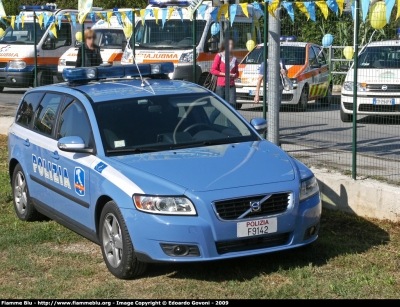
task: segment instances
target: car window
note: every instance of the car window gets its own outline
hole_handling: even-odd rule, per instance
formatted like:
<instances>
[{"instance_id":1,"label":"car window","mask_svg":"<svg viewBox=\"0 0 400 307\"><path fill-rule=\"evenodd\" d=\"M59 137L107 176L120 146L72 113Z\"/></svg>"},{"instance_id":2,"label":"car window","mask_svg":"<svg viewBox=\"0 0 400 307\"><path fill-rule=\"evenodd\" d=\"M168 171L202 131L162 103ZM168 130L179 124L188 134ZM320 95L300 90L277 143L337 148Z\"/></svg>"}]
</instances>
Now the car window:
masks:
<instances>
[{"instance_id":1,"label":"car window","mask_svg":"<svg viewBox=\"0 0 400 307\"><path fill-rule=\"evenodd\" d=\"M315 64L317 60L316 57L315 53L312 47L311 46L308 50L308 57L309 65L311 65Z\"/></svg>"},{"instance_id":2,"label":"car window","mask_svg":"<svg viewBox=\"0 0 400 307\"><path fill-rule=\"evenodd\" d=\"M61 102L63 95L59 94L51 93L47 93L37 108L35 112L35 118L33 126L33 130L50 136L52 133L57 111Z\"/></svg>"},{"instance_id":3,"label":"car window","mask_svg":"<svg viewBox=\"0 0 400 307\"><path fill-rule=\"evenodd\" d=\"M65 107L61 114L59 123L57 131L57 140L63 137L72 136L77 136L81 137L85 144L87 148L92 148L91 135L91 129L89 121L84 108L80 102L71 97L67 97L66 100Z\"/></svg>"},{"instance_id":4,"label":"car window","mask_svg":"<svg viewBox=\"0 0 400 307\"><path fill-rule=\"evenodd\" d=\"M16 118L16 122L26 127L29 127L31 123L34 116L34 109L35 111L42 98L44 93L42 92L35 92L33 93L29 93L26 95L24 97L17 112Z\"/></svg>"},{"instance_id":5,"label":"car window","mask_svg":"<svg viewBox=\"0 0 400 307\"><path fill-rule=\"evenodd\" d=\"M314 47L315 53L317 56L318 63L322 65L326 65L326 59L324 51L319 47L315 46Z\"/></svg>"}]
</instances>

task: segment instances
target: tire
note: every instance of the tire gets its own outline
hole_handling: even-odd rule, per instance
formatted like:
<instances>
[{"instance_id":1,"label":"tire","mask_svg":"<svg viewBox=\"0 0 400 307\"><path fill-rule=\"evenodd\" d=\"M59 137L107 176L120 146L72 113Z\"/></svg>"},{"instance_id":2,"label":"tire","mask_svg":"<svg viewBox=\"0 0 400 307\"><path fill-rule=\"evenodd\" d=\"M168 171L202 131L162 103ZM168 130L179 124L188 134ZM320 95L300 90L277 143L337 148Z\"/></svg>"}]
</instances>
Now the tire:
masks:
<instances>
[{"instance_id":1,"label":"tire","mask_svg":"<svg viewBox=\"0 0 400 307\"><path fill-rule=\"evenodd\" d=\"M240 110L242 108L242 104L241 103L237 103L236 102L235 107L236 110Z\"/></svg>"},{"instance_id":2,"label":"tire","mask_svg":"<svg viewBox=\"0 0 400 307\"><path fill-rule=\"evenodd\" d=\"M308 87L306 86L304 86L301 93L298 104L297 105L297 111L300 112L304 112L307 110L308 104Z\"/></svg>"},{"instance_id":3,"label":"tire","mask_svg":"<svg viewBox=\"0 0 400 307\"><path fill-rule=\"evenodd\" d=\"M329 85L328 87L328 91L326 96L320 99L320 101L321 105L328 106L331 104L332 100L332 85Z\"/></svg>"},{"instance_id":4,"label":"tire","mask_svg":"<svg viewBox=\"0 0 400 307\"><path fill-rule=\"evenodd\" d=\"M12 190L14 207L17 215L20 220L29 222L34 221L40 220L44 218L36 209L30 197L25 175L20 164L17 164L14 170L12 178Z\"/></svg>"},{"instance_id":5,"label":"tire","mask_svg":"<svg viewBox=\"0 0 400 307\"><path fill-rule=\"evenodd\" d=\"M38 82L38 86L42 86L49 85L53 84L52 79L53 78L51 73L45 70L42 70L38 72L37 76Z\"/></svg>"},{"instance_id":6,"label":"tire","mask_svg":"<svg viewBox=\"0 0 400 307\"><path fill-rule=\"evenodd\" d=\"M116 277L122 279L128 279L143 274L146 269L147 264L139 261L136 257L126 224L118 207L114 201L109 201L104 207L100 216L99 229L99 234L101 247L103 258L110 272Z\"/></svg>"},{"instance_id":7,"label":"tire","mask_svg":"<svg viewBox=\"0 0 400 307\"><path fill-rule=\"evenodd\" d=\"M342 106L340 108L340 117L342 122L351 122L353 120L353 116L352 114L348 114L343 111Z\"/></svg>"}]
</instances>

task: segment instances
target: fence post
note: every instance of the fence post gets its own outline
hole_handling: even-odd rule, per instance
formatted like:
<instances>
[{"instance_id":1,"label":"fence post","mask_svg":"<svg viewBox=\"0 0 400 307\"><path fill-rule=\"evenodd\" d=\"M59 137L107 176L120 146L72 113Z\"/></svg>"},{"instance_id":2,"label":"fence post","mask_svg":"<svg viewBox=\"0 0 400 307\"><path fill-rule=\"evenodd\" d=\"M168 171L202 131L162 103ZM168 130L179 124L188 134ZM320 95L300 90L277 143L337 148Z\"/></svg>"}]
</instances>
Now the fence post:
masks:
<instances>
[{"instance_id":1,"label":"fence post","mask_svg":"<svg viewBox=\"0 0 400 307\"><path fill-rule=\"evenodd\" d=\"M85 67L85 40L84 33L85 29L84 24L85 20L83 20L82 23L82 31L81 29L82 33L82 67Z\"/></svg>"},{"instance_id":2,"label":"fence post","mask_svg":"<svg viewBox=\"0 0 400 307\"><path fill-rule=\"evenodd\" d=\"M266 62L267 64L267 55L268 27L268 12L267 5L268 7L268 2L264 2L264 22L263 27L264 25L263 39L264 43L263 58L264 67L262 72L258 72L264 76L263 81L263 118L266 119L266 115L267 107L266 103L267 101L267 84L266 86L267 81L266 79L267 67ZM266 138L266 132L264 132L264 138Z\"/></svg>"},{"instance_id":3,"label":"fence post","mask_svg":"<svg viewBox=\"0 0 400 307\"><path fill-rule=\"evenodd\" d=\"M33 23L34 30L33 32L34 36L34 87L36 87L38 86L37 73L37 37L36 24L37 26L36 19L36 13L34 10L33 14L33 18L34 24Z\"/></svg>"},{"instance_id":4,"label":"fence post","mask_svg":"<svg viewBox=\"0 0 400 307\"><path fill-rule=\"evenodd\" d=\"M274 12L276 17L277 18L268 18L268 59L272 59L268 63L268 113L268 140L273 143L279 146L279 122L281 99L280 94L281 90L280 71L280 7Z\"/></svg>"},{"instance_id":5,"label":"fence post","mask_svg":"<svg viewBox=\"0 0 400 307\"><path fill-rule=\"evenodd\" d=\"M197 50L196 46L197 36L196 19L197 11L196 9L193 13L192 23L193 41L193 79L193 83L197 83L197 68L196 70L197 61L196 63L197 57Z\"/></svg>"},{"instance_id":6,"label":"fence post","mask_svg":"<svg viewBox=\"0 0 400 307\"><path fill-rule=\"evenodd\" d=\"M226 17L224 22L225 26L224 33L224 37L225 43L224 41L225 47L225 101L229 103L230 101L229 97L230 87L230 67L229 62L230 64L229 58L230 60L229 43L229 21ZM229 0L224 0L224 4L228 4L229 6ZM229 12L229 7L228 10Z\"/></svg>"},{"instance_id":7,"label":"fence post","mask_svg":"<svg viewBox=\"0 0 400 307\"><path fill-rule=\"evenodd\" d=\"M359 19L359 10L360 6L359 4L359 0L355 0L355 20L354 47L354 51L353 70L354 74L353 79L353 107L352 130L352 177L355 181L357 173L357 95L357 85L358 77L357 79L358 67L358 51Z\"/></svg>"},{"instance_id":8,"label":"fence post","mask_svg":"<svg viewBox=\"0 0 400 307\"><path fill-rule=\"evenodd\" d=\"M132 25L132 27L131 42L130 43L133 57L133 61L135 61L135 38L136 40L135 33L135 10L133 10L132 13L131 21Z\"/></svg>"}]
</instances>

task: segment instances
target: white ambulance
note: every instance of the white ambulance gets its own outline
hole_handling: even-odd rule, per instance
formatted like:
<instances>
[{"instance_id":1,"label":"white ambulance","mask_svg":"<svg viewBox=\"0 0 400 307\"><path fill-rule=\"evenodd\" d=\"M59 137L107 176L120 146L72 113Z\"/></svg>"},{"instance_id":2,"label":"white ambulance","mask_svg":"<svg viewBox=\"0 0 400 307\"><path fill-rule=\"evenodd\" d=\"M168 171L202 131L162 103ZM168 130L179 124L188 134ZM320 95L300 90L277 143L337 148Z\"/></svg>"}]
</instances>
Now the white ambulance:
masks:
<instances>
[{"instance_id":1,"label":"white ambulance","mask_svg":"<svg viewBox=\"0 0 400 307\"><path fill-rule=\"evenodd\" d=\"M78 10L68 9L58 9L52 5L44 6L20 6L21 13L25 16L23 27L22 23L14 25L14 30L10 25L6 30L4 36L0 38L0 93L4 87L22 88L34 85L34 56L35 52L34 39L34 26L33 13L40 14L44 14L56 21L59 14L73 13L77 14ZM36 24L36 34L37 62L38 72L37 77L39 86L53 83L53 78L57 73L57 68L59 57L75 44L75 33L81 31L82 27L78 23L75 28L67 17L63 16L60 27L57 24L57 38L52 34L50 29L53 22L49 22L47 26L43 23L41 28L38 21ZM92 22L89 18L84 22L85 28L92 26Z\"/></svg>"},{"instance_id":2,"label":"white ambulance","mask_svg":"<svg viewBox=\"0 0 400 307\"><path fill-rule=\"evenodd\" d=\"M332 85L329 81L329 69L328 60L322 47L313 43L301 42L297 42L295 37L291 36L287 37L282 36L280 44L280 53L283 60L288 71L288 77L293 81L293 89L288 91L284 90L282 96L282 105L292 105L296 107L298 111L306 111L309 101L316 100L323 104L329 104L332 96ZM239 77L236 83L237 99L237 108L239 108L244 104L253 104L256 91L256 86L258 78L260 74L260 66L263 61L264 44L259 44L245 57L239 67ZM262 87L259 94L262 98Z\"/></svg>"},{"instance_id":3,"label":"white ambulance","mask_svg":"<svg viewBox=\"0 0 400 307\"><path fill-rule=\"evenodd\" d=\"M112 65L117 65L121 64L121 59L123 54L122 47L123 43L126 39L122 26L119 24L116 16L112 16L109 23L103 20L99 20L92 28L96 34L96 43L100 48L100 53L104 63L108 63ZM75 67L79 48L81 48L81 43L76 46L67 50L59 59L58 72L58 79L62 81L62 73L65 68L70 68Z\"/></svg>"},{"instance_id":4,"label":"white ambulance","mask_svg":"<svg viewBox=\"0 0 400 307\"><path fill-rule=\"evenodd\" d=\"M147 14L144 25L140 20L136 25L135 32L135 55L137 63L146 63L167 61L175 63L175 71L169 76L173 79L193 81L193 43L192 36L193 22L191 21L187 9L182 9L183 16L182 21L179 13L175 10L172 14L170 19L166 21L164 27L162 27L161 13L158 13L158 19ZM223 41L223 29L224 17L222 15L217 27L221 30L212 38L218 43L210 45L209 41L211 37L211 28L215 22L210 14L216 8L212 6L212 1L204 1L202 4L207 6L204 17L198 14L196 20L197 39L196 46L197 75L194 81L202 85L207 75L220 45ZM234 54L240 62L247 53L246 42L252 37L256 37L260 41L260 33L251 17L254 13L257 20L261 17L261 13L255 10L251 4L247 6L250 18L245 16L240 6L237 7L237 14L232 25L229 29L230 38L234 40L235 46ZM126 48L121 64L128 64L133 62L131 49ZM154 8L150 4L147 8Z\"/></svg>"},{"instance_id":5,"label":"white ambulance","mask_svg":"<svg viewBox=\"0 0 400 307\"><path fill-rule=\"evenodd\" d=\"M359 54L358 59L357 88L357 115L400 115L400 40L390 40L370 43L363 48ZM343 122L348 122L352 121L353 113L353 97L354 75L353 65L348 72L342 87L341 96L341 100L340 117Z\"/></svg>"}]
</instances>

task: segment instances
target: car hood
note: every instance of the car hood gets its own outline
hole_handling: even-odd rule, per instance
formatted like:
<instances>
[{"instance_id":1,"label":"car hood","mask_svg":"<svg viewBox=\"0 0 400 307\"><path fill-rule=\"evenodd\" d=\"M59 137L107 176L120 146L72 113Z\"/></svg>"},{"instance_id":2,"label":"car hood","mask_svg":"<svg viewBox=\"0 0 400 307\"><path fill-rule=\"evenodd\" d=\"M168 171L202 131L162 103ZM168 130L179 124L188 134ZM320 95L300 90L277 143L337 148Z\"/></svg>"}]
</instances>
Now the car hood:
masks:
<instances>
[{"instance_id":1,"label":"car hood","mask_svg":"<svg viewBox=\"0 0 400 307\"><path fill-rule=\"evenodd\" d=\"M193 191L202 191L215 190L280 182L293 180L295 176L292 160L283 150L268 141L258 141L233 144L229 144L158 152L132 155L117 156L111 158L134 168L164 179ZM140 178L131 178L140 186Z\"/></svg>"}]
</instances>

